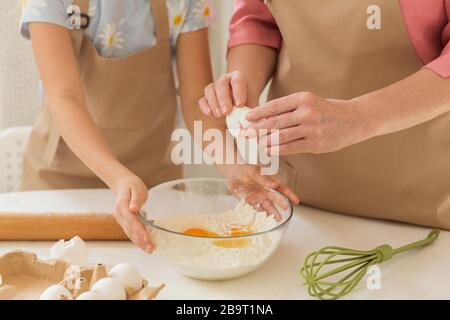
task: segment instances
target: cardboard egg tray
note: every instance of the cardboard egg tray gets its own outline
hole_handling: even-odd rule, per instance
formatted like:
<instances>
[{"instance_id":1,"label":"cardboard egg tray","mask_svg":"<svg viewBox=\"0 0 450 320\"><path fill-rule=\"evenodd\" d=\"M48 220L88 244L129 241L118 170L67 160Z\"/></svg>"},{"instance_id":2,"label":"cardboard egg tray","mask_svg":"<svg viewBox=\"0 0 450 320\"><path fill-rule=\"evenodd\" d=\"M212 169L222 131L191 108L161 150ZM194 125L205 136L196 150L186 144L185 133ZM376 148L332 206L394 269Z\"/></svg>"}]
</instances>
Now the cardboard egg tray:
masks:
<instances>
[{"instance_id":1,"label":"cardboard egg tray","mask_svg":"<svg viewBox=\"0 0 450 320\"><path fill-rule=\"evenodd\" d=\"M107 276L106 266L99 264L93 267L82 267L77 269L76 273L73 273L73 266L62 260L40 260L34 253L22 251L16 251L0 256L0 300L38 300L43 291L52 285L61 284L65 286L72 294L75 298L82 293L89 290L96 281ZM128 300L150 300L155 298L164 287L164 284L158 287L149 287L147 281L145 280L142 288L138 291L134 291L128 288L126 290Z\"/></svg>"}]
</instances>

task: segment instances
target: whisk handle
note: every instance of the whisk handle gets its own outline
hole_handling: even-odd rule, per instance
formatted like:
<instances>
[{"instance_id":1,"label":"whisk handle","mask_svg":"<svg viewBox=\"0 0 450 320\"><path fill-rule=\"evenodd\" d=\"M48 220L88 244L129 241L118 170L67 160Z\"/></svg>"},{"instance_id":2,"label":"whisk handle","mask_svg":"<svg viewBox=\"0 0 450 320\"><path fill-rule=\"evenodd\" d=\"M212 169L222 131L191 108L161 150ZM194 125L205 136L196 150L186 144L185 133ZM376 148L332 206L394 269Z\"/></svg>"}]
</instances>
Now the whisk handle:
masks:
<instances>
[{"instance_id":1,"label":"whisk handle","mask_svg":"<svg viewBox=\"0 0 450 320\"><path fill-rule=\"evenodd\" d=\"M432 243L439 237L440 232L441 231L437 229L433 229L428 235L425 239L406 245L398 248L394 250L394 255L398 254L405 251L424 246L426 246Z\"/></svg>"}]
</instances>

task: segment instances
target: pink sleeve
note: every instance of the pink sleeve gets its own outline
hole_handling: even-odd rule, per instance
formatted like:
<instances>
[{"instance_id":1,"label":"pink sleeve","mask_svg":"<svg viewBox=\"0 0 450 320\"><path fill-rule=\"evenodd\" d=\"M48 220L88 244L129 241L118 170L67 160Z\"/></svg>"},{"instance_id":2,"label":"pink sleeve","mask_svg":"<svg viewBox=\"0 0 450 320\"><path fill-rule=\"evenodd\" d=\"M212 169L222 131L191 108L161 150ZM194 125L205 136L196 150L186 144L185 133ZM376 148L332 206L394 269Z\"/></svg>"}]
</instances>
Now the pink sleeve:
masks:
<instances>
[{"instance_id":1,"label":"pink sleeve","mask_svg":"<svg viewBox=\"0 0 450 320\"><path fill-rule=\"evenodd\" d=\"M443 47L442 51L439 57L427 64L426 67L434 71L444 78L450 78L450 23L448 20L446 25L442 32L441 38L441 42ZM450 17L450 1L448 1L446 11L447 9L447 16Z\"/></svg>"},{"instance_id":2,"label":"pink sleeve","mask_svg":"<svg viewBox=\"0 0 450 320\"><path fill-rule=\"evenodd\" d=\"M400 2L405 21L406 27L416 52L424 64L426 68L430 69L446 79L450 77L450 0L437 0L430 2L419 0L400 0Z\"/></svg>"},{"instance_id":3,"label":"pink sleeve","mask_svg":"<svg viewBox=\"0 0 450 320\"><path fill-rule=\"evenodd\" d=\"M236 0L234 12L230 25L229 32L230 30L229 48L244 44L257 44L275 48L278 49L281 47L281 42L282 38L275 20L267 6L260 0Z\"/></svg>"}]
</instances>

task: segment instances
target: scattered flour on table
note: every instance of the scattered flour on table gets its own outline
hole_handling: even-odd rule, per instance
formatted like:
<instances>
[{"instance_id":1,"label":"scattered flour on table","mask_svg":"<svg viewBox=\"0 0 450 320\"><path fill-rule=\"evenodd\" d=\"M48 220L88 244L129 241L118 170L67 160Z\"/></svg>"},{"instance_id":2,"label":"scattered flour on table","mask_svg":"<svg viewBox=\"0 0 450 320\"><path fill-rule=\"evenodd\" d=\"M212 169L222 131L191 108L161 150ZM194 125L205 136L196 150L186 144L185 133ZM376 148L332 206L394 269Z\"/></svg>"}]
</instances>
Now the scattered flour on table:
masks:
<instances>
[{"instance_id":1,"label":"scattered flour on table","mask_svg":"<svg viewBox=\"0 0 450 320\"><path fill-rule=\"evenodd\" d=\"M192 237L165 232L157 229L152 229L152 238L159 253L169 261L172 265L183 273L194 277L207 279L221 276L227 278L239 275L251 270L263 263L276 249L281 238L282 230L277 230L244 238L247 245L228 248L215 245L216 239ZM255 210L249 205L242 202L236 208L218 214L206 215L170 217L156 220L155 224L163 228L182 233L189 228L199 228L223 235L227 235L232 228L250 226L253 234L273 229L279 224L273 217Z\"/></svg>"}]
</instances>

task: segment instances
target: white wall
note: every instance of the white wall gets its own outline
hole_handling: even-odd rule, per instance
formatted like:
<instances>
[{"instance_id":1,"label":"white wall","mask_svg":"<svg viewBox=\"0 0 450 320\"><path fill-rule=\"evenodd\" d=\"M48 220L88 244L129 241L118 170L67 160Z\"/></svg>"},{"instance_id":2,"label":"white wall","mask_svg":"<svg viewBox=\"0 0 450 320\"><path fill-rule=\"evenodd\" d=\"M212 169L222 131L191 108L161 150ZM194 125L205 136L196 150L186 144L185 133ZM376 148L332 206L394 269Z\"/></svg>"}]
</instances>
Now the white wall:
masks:
<instances>
[{"instance_id":1,"label":"white wall","mask_svg":"<svg viewBox=\"0 0 450 320\"><path fill-rule=\"evenodd\" d=\"M16 0L0 0L0 90L0 130L6 127L15 126L28 125L32 123L35 117L38 105L37 76L37 72L33 60L30 42L20 38L18 31L20 16L20 1Z\"/></svg>"},{"instance_id":2,"label":"white wall","mask_svg":"<svg viewBox=\"0 0 450 320\"><path fill-rule=\"evenodd\" d=\"M225 57L227 49L228 31L228 27L232 14L234 0L211 0L216 10L216 23L210 30L211 54L213 58L213 65L215 77L217 77L221 74L226 71L226 62Z\"/></svg>"}]
</instances>

